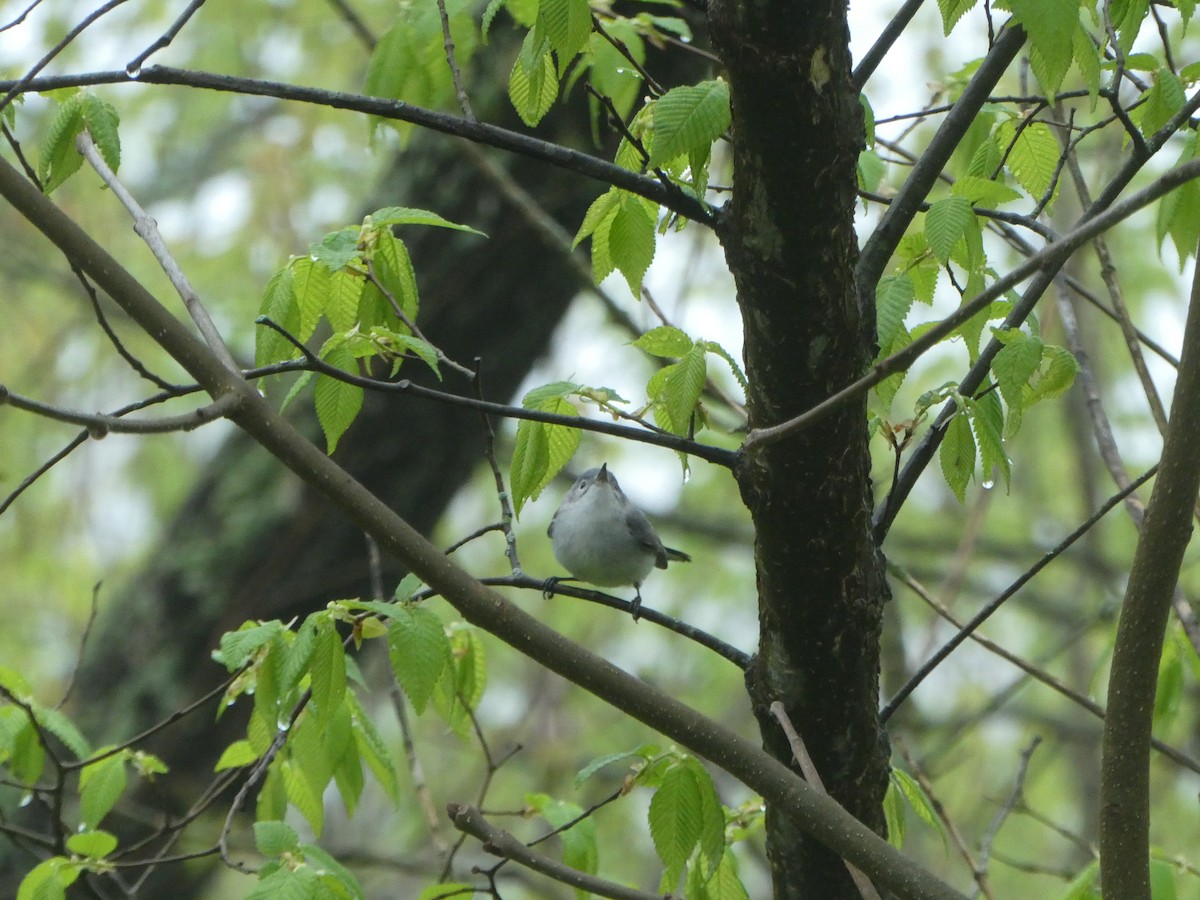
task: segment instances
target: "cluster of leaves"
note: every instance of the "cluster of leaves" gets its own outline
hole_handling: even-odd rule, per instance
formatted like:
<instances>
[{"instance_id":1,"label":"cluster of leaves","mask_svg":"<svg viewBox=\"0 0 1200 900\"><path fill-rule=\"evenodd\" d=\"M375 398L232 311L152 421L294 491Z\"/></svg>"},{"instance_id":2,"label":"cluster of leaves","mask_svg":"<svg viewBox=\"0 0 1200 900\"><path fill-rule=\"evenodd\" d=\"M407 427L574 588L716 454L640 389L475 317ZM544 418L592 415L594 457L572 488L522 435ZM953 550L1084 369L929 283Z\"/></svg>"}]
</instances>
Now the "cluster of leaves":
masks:
<instances>
[{"instance_id":1,"label":"cluster of leaves","mask_svg":"<svg viewBox=\"0 0 1200 900\"><path fill-rule=\"evenodd\" d=\"M413 334L419 306L416 276L405 243L392 232L397 225L426 225L482 234L467 226L453 223L427 210L388 206L369 215L361 223L332 232L310 247L308 255L295 257L266 284L260 314L283 330L290 338L273 329L262 327L257 334L256 365L264 366L297 358L303 354L297 344L309 340L323 321L332 331L316 355L325 363L350 375L363 375L370 360L379 359L389 362L393 378L404 358L417 357L438 374L439 353L431 344ZM326 375L318 375L315 390L316 410L330 453L362 407L363 388ZM306 371L291 389L286 404L314 377Z\"/></svg>"},{"instance_id":2,"label":"cluster of leaves","mask_svg":"<svg viewBox=\"0 0 1200 900\"><path fill-rule=\"evenodd\" d=\"M299 844L294 832L281 822L289 806L297 810L319 837L324 823L324 791L335 785L349 814L354 814L364 787L364 769L369 769L389 797L398 801L396 769L391 754L351 686L364 684L352 657L348 656L338 626L348 626L354 644L384 638L395 677L419 715L432 705L458 735L468 737L471 713L482 697L486 679L482 646L476 633L465 627L447 629L433 612L413 604L344 600L310 615L293 631L277 621L250 623L224 636L214 657L236 675L222 708L248 693L254 700L246 737L228 746L216 765L219 770L267 764L256 810L256 838L260 852L273 860L259 872L258 892L296 890L321 881L334 891L329 896L362 896L352 875L317 847ZM397 592L405 597L416 582L406 581Z\"/></svg>"},{"instance_id":3,"label":"cluster of leaves","mask_svg":"<svg viewBox=\"0 0 1200 900\"><path fill-rule=\"evenodd\" d=\"M119 168L121 152L118 130L119 116L114 107L91 92L75 88L63 88L46 93L58 106L43 143L38 169L38 176L45 193L49 194L62 184L82 166L83 158L76 145L76 139L85 129L91 136L108 167L115 172Z\"/></svg>"},{"instance_id":4,"label":"cluster of leaves","mask_svg":"<svg viewBox=\"0 0 1200 900\"><path fill-rule=\"evenodd\" d=\"M78 793L68 808L75 825L65 843L66 854L55 854L45 859L27 873L19 886L18 900L59 898L85 872L106 872L119 845L115 835L98 827L127 790L129 769L146 780L168 771L160 758L128 747L93 748L74 723L61 710L39 703L26 679L12 669L0 666L0 688L8 702L0 705L0 768L6 780L31 792L44 789L50 735L58 740L74 760L54 757L56 791L64 791L63 776L66 770L78 771Z\"/></svg>"},{"instance_id":5,"label":"cluster of leaves","mask_svg":"<svg viewBox=\"0 0 1200 900\"><path fill-rule=\"evenodd\" d=\"M521 402L525 409L572 417L579 416L579 410L569 397L596 404L599 410L613 416L640 420L647 411L653 413L657 427L668 433L689 437L709 422L700 397L708 377L708 354L716 355L726 362L744 391L748 385L739 365L725 348L713 341L693 339L674 326L659 326L642 335L630 344L655 357L676 360L657 369L647 383L647 403L640 409L629 412L618 405L629 403L612 389L589 387L566 381L556 382L531 389ZM566 424L523 419L519 422L510 475L515 508L518 514L526 501L537 498L541 492L572 458L580 445L580 430Z\"/></svg>"}]
</instances>

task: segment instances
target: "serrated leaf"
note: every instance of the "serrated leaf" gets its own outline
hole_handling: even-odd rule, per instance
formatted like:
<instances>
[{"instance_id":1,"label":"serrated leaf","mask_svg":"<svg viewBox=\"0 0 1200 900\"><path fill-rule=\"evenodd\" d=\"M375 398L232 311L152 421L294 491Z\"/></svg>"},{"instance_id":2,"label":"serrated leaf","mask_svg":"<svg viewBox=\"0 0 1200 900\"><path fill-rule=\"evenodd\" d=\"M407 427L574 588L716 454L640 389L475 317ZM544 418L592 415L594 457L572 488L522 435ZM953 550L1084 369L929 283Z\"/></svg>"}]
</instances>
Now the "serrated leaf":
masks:
<instances>
[{"instance_id":1,"label":"serrated leaf","mask_svg":"<svg viewBox=\"0 0 1200 900\"><path fill-rule=\"evenodd\" d=\"M713 871L718 865L725 852L725 814L711 776L697 758L689 757L682 763L690 768L695 779L699 794L700 802L701 826L699 838L700 853L705 857L708 871Z\"/></svg>"},{"instance_id":2,"label":"serrated leaf","mask_svg":"<svg viewBox=\"0 0 1200 900\"><path fill-rule=\"evenodd\" d=\"M938 5L942 20L944 36L948 36L954 27L966 12L970 11L979 0L938 0Z\"/></svg>"},{"instance_id":3,"label":"serrated leaf","mask_svg":"<svg viewBox=\"0 0 1200 900\"><path fill-rule=\"evenodd\" d=\"M652 355L667 358L678 358L687 353L693 347L693 341L684 332L672 326L659 326L646 332L632 342L631 345Z\"/></svg>"},{"instance_id":4,"label":"serrated leaf","mask_svg":"<svg viewBox=\"0 0 1200 900\"><path fill-rule=\"evenodd\" d=\"M648 751L647 745L642 745L633 750L614 753L605 755L592 760L577 773L574 779L574 786L578 787L599 770L614 763L629 760L640 760L645 761L657 748Z\"/></svg>"},{"instance_id":5,"label":"serrated leaf","mask_svg":"<svg viewBox=\"0 0 1200 900\"><path fill-rule=\"evenodd\" d=\"M317 629L311 665L311 677L313 696L317 712L316 721L319 726L325 726L340 706L346 692L346 663L344 649L334 626L330 623Z\"/></svg>"},{"instance_id":6,"label":"serrated leaf","mask_svg":"<svg viewBox=\"0 0 1200 900\"><path fill-rule=\"evenodd\" d=\"M414 267L406 247L402 242L385 229L378 234L373 257L374 270L377 280L399 306L410 323L415 321L419 311L419 297ZM407 326L403 326L407 332Z\"/></svg>"},{"instance_id":7,"label":"serrated leaf","mask_svg":"<svg viewBox=\"0 0 1200 900\"><path fill-rule=\"evenodd\" d=\"M726 362L742 390L748 393L749 389L748 382L745 375L740 366L730 353L722 346L716 342L708 341L700 342L707 352L712 353L718 356Z\"/></svg>"},{"instance_id":8,"label":"serrated leaf","mask_svg":"<svg viewBox=\"0 0 1200 900\"><path fill-rule=\"evenodd\" d=\"M974 215L970 202L963 197L950 197L936 202L931 205L925 216L924 232L929 246L937 259L943 265L947 263L956 243L965 236L967 228Z\"/></svg>"},{"instance_id":9,"label":"serrated leaf","mask_svg":"<svg viewBox=\"0 0 1200 900\"><path fill-rule=\"evenodd\" d=\"M960 502L964 501L966 488L974 473L976 458L974 438L967 417L960 413L952 418L948 426L939 451L939 459L944 478Z\"/></svg>"},{"instance_id":10,"label":"serrated leaf","mask_svg":"<svg viewBox=\"0 0 1200 900\"><path fill-rule=\"evenodd\" d=\"M300 341L307 341L315 331L318 322L325 309L330 295L331 273L325 266L317 263L310 257L299 257L292 262L292 287L299 313L299 323L294 335Z\"/></svg>"},{"instance_id":11,"label":"serrated leaf","mask_svg":"<svg viewBox=\"0 0 1200 900\"><path fill-rule=\"evenodd\" d=\"M1140 31L1143 22L1147 15L1149 8L1149 0L1127 0L1127 2L1117 2L1112 4L1112 10L1111 19L1117 33L1117 44L1124 55L1129 55Z\"/></svg>"},{"instance_id":12,"label":"serrated leaf","mask_svg":"<svg viewBox=\"0 0 1200 900\"><path fill-rule=\"evenodd\" d=\"M620 204L620 191L616 188L611 188L593 201L589 207L572 243L572 248L577 247L581 241L595 232L605 220L615 216Z\"/></svg>"},{"instance_id":13,"label":"serrated leaf","mask_svg":"<svg viewBox=\"0 0 1200 900\"><path fill-rule=\"evenodd\" d=\"M95 828L114 806L124 792L127 785L127 775L125 767L126 758L124 754L118 753L92 764L84 766L80 774L80 808L81 820L86 828Z\"/></svg>"},{"instance_id":14,"label":"serrated leaf","mask_svg":"<svg viewBox=\"0 0 1200 900\"><path fill-rule=\"evenodd\" d=\"M695 412L706 378L706 355L703 346L694 346L677 363L662 368L652 376L647 386L647 390L654 407L656 420L660 426L675 434L686 435L690 430L692 417Z\"/></svg>"},{"instance_id":15,"label":"serrated leaf","mask_svg":"<svg viewBox=\"0 0 1200 900\"><path fill-rule=\"evenodd\" d=\"M35 704L35 709L38 721L42 728L57 737L79 759L83 759L91 754L90 744L72 720L60 710Z\"/></svg>"},{"instance_id":16,"label":"serrated leaf","mask_svg":"<svg viewBox=\"0 0 1200 900\"><path fill-rule=\"evenodd\" d=\"M75 145L75 137L83 130L83 93L77 93L68 97L57 109L49 127L43 146L38 169L39 180L45 193L49 194L64 182L82 166L83 159Z\"/></svg>"},{"instance_id":17,"label":"serrated leaf","mask_svg":"<svg viewBox=\"0 0 1200 900\"><path fill-rule=\"evenodd\" d=\"M118 846L118 840L116 836L108 832L100 830L90 830L71 835L66 842L67 849L77 855L94 859L102 859L112 853Z\"/></svg>"},{"instance_id":18,"label":"serrated leaf","mask_svg":"<svg viewBox=\"0 0 1200 900\"><path fill-rule=\"evenodd\" d=\"M1019 199L1022 195L1017 191L1001 182L978 176L966 175L956 181L951 190L953 195L966 198L971 204L988 207L995 207L1009 201Z\"/></svg>"},{"instance_id":19,"label":"serrated leaf","mask_svg":"<svg viewBox=\"0 0 1200 900\"><path fill-rule=\"evenodd\" d=\"M1029 393L1025 401L1026 407L1044 399L1051 399L1062 395L1071 387L1079 370L1078 360L1065 348L1053 345L1045 345L1042 350L1039 371L1029 384Z\"/></svg>"},{"instance_id":20,"label":"serrated leaf","mask_svg":"<svg viewBox=\"0 0 1200 900\"><path fill-rule=\"evenodd\" d=\"M1052 97L1056 93L1071 62L1073 37L1078 24L1079 0L1010 0L1011 9L1024 28L1039 59L1035 72L1044 90Z\"/></svg>"},{"instance_id":21,"label":"serrated leaf","mask_svg":"<svg viewBox=\"0 0 1200 900\"><path fill-rule=\"evenodd\" d=\"M258 821L253 824L255 844L259 852L268 857L274 857L293 850L299 846L299 837L295 830L285 822L276 820Z\"/></svg>"},{"instance_id":22,"label":"serrated leaf","mask_svg":"<svg viewBox=\"0 0 1200 900\"><path fill-rule=\"evenodd\" d=\"M998 127L998 135L1005 146L1011 146L1006 165L1013 176L1032 198L1039 199L1049 190L1058 161L1061 149L1049 126L1040 122L1033 122L1023 129L1020 134L1016 134L1017 124L1012 120L1007 120Z\"/></svg>"},{"instance_id":23,"label":"serrated leaf","mask_svg":"<svg viewBox=\"0 0 1200 900\"><path fill-rule=\"evenodd\" d=\"M651 835L657 853L667 869L663 883L674 883L682 872L684 865L699 841L702 830L702 800L699 786L691 769L684 765L677 764L668 769L650 802L648 816Z\"/></svg>"},{"instance_id":24,"label":"serrated leaf","mask_svg":"<svg viewBox=\"0 0 1200 900\"><path fill-rule=\"evenodd\" d=\"M326 894L317 896L326 896L340 900L364 900L365 895L361 886L351 872L323 848L310 844L303 844L299 847L306 861L313 869L320 879Z\"/></svg>"},{"instance_id":25,"label":"serrated leaf","mask_svg":"<svg viewBox=\"0 0 1200 900\"><path fill-rule=\"evenodd\" d=\"M1072 45L1073 49L1073 60L1082 80L1088 91L1090 103L1090 111L1094 112L1098 99L1101 77L1101 48L1094 44L1085 29L1080 24L1074 33Z\"/></svg>"},{"instance_id":26,"label":"serrated leaf","mask_svg":"<svg viewBox=\"0 0 1200 900\"><path fill-rule=\"evenodd\" d=\"M1022 390L1041 364L1043 344L1039 338L1019 331L1010 332L1008 341L997 354L992 363L992 369L995 374L1005 401L1011 406L1024 407Z\"/></svg>"},{"instance_id":27,"label":"serrated leaf","mask_svg":"<svg viewBox=\"0 0 1200 900\"><path fill-rule=\"evenodd\" d=\"M377 226L416 225L445 228L475 234L486 238L487 234L469 226L451 221L431 211L419 208L399 207L382 207L369 215L370 224Z\"/></svg>"},{"instance_id":28,"label":"serrated leaf","mask_svg":"<svg viewBox=\"0 0 1200 900\"><path fill-rule=\"evenodd\" d=\"M332 272L338 272L361 258L362 250L360 244L361 228L349 226L338 231L327 233L320 242L309 245L309 255Z\"/></svg>"},{"instance_id":29,"label":"serrated leaf","mask_svg":"<svg viewBox=\"0 0 1200 900\"><path fill-rule=\"evenodd\" d=\"M299 330L300 316L293 289L292 272L290 266L280 271L267 282L258 314L268 318L292 335ZM261 324L256 331L256 342L255 365L262 366L299 357L301 351L275 330Z\"/></svg>"},{"instance_id":30,"label":"serrated leaf","mask_svg":"<svg viewBox=\"0 0 1200 900\"><path fill-rule=\"evenodd\" d=\"M288 802L297 809L305 819L315 834L320 835L323 827L324 810L321 793L324 785L318 787L313 783L300 765L292 759L284 759L280 767L280 773ZM295 742L294 735L291 742Z\"/></svg>"},{"instance_id":31,"label":"serrated leaf","mask_svg":"<svg viewBox=\"0 0 1200 900\"><path fill-rule=\"evenodd\" d=\"M881 278L876 289L876 312L878 343L881 351L891 348L915 299L914 285L909 275L886 275Z\"/></svg>"},{"instance_id":32,"label":"serrated leaf","mask_svg":"<svg viewBox=\"0 0 1200 900\"><path fill-rule=\"evenodd\" d=\"M729 128L731 121L729 87L721 78L696 84L673 88L654 101L651 114L652 134L649 148L649 166L660 166L678 157L697 152L707 153L712 144Z\"/></svg>"},{"instance_id":33,"label":"serrated leaf","mask_svg":"<svg viewBox=\"0 0 1200 900\"><path fill-rule=\"evenodd\" d=\"M893 781L908 804L922 821L942 834L942 825L931 800L919 783L912 776L900 769L893 769L891 774Z\"/></svg>"},{"instance_id":34,"label":"serrated leaf","mask_svg":"<svg viewBox=\"0 0 1200 900\"><path fill-rule=\"evenodd\" d=\"M887 165L874 150L862 150L859 155L856 167L857 180L860 189L869 192L877 191L887 171Z\"/></svg>"},{"instance_id":35,"label":"serrated leaf","mask_svg":"<svg viewBox=\"0 0 1200 900\"><path fill-rule=\"evenodd\" d=\"M315 405L318 418L327 442L327 452L332 454L342 436L352 423L361 409L364 389L320 373L317 379L314 394ZM359 375L356 360L342 345L327 346L321 356L326 363L349 374Z\"/></svg>"},{"instance_id":36,"label":"serrated leaf","mask_svg":"<svg viewBox=\"0 0 1200 900\"><path fill-rule=\"evenodd\" d=\"M358 320L359 299L364 288L364 277L358 274L347 270L334 271L331 277L325 313L334 332L342 332L350 330Z\"/></svg>"},{"instance_id":37,"label":"serrated leaf","mask_svg":"<svg viewBox=\"0 0 1200 900\"><path fill-rule=\"evenodd\" d=\"M583 809L575 804L554 799L544 794L530 794L525 797L526 806L542 815L556 831L573 822L570 828L557 832L563 846L563 862L575 869L592 874L596 872L598 864L598 850L595 821L592 817L583 817Z\"/></svg>"},{"instance_id":38,"label":"serrated leaf","mask_svg":"<svg viewBox=\"0 0 1200 900\"><path fill-rule=\"evenodd\" d=\"M1184 665L1177 646L1174 641L1167 641L1164 645L1158 669L1154 704L1153 721L1156 730L1169 728L1176 718L1182 701L1184 685Z\"/></svg>"},{"instance_id":39,"label":"serrated leaf","mask_svg":"<svg viewBox=\"0 0 1200 900\"><path fill-rule=\"evenodd\" d=\"M1011 462L1004 445L1004 419L1003 410L997 391L990 391L977 398L971 398L966 401L979 451L981 466L985 479L990 479L994 469L1000 469L1006 488L1011 482Z\"/></svg>"},{"instance_id":40,"label":"serrated leaf","mask_svg":"<svg viewBox=\"0 0 1200 900\"><path fill-rule=\"evenodd\" d=\"M82 111L83 119L88 131L106 164L115 173L119 169L121 157L120 137L118 132L119 116L114 107L93 94L84 92L83 96Z\"/></svg>"},{"instance_id":41,"label":"serrated leaf","mask_svg":"<svg viewBox=\"0 0 1200 900\"><path fill-rule=\"evenodd\" d=\"M252 764L260 757L255 751L248 740L238 740L229 745L222 753L214 768L214 773L228 769L237 768Z\"/></svg>"},{"instance_id":42,"label":"serrated leaf","mask_svg":"<svg viewBox=\"0 0 1200 900\"><path fill-rule=\"evenodd\" d=\"M440 619L430 611L420 607L398 607L389 627L388 640L389 659L397 679L418 715L423 713L436 685L451 660L451 647Z\"/></svg>"},{"instance_id":43,"label":"serrated leaf","mask_svg":"<svg viewBox=\"0 0 1200 900\"><path fill-rule=\"evenodd\" d=\"M564 69L583 47L592 31L591 10L587 0L539 0L538 15L550 44L558 55L560 68Z\"/></svg>"},{"instance_id":44,"label":"serrated leaf","mask_svg":"<svg viewBox=\"0 0 1200 900\"><path fill-rule=\"evenodd\" d=\"M651 202L623 191L619 208L609 225L608 238L608 251L613 264L625 277L631 291L635 297L640 297L642 280L654 257L656 241L655 227L657 206Z\"/></svg>"},{"instance_id":45,"label":"serrated leaf","mask_svg":"<svg viewBox=\"0 0 1200 900\"><path fill-rule=\"evenodd\" d=\"M1184 87L1178 76L1169 69L1164 67L1159 69L1155 76L1155 83L1142 95L1141 104L1133 113L1132 117L1145 137L1151 137L1164 126L1183 108L1186 98Z\"/></svg>"},{"instance_id":46,"label":"serrated leaf","mask_svg":"<svg viewBox=\"0 0 1200 900\"><path fill-rule=\"evenodd\" d=\"M65 889L75 882L83 870L83 864L58 856L41 861L25 875L18 888L16 900L62 900L66 897Z\"/></svg>"},{"instance_id":47,"label":"serrated leaf","mask_svg":"<svg viewBox=\"0 0 1200 900\"><path fill-rule=\"evenodd\" d=\"M510 477L516 515L528 499L537 499L541 492L575 454L581 439L580 431L573 427L522 419L518 422L516 443L510 470ZM549 396L531 403L528 394L523 404L528 408L560 415L575 417L579 414L573 404L559 396Z\"/></svg>"},{"instance_id":48,"label":"serrated leaf","mask_svg":"<svg viewBox=\"0 0 1200 900\"><path fill-rule=\"evenodd\" d=\"M549 42L545 39L535 40L539 30L535 29L527 34L522 49L511 71L508 84L509 96L514 108L524 123L530 127L536 126L553 105L558 93L558 78Z\"/></svg>"}]
</instances>

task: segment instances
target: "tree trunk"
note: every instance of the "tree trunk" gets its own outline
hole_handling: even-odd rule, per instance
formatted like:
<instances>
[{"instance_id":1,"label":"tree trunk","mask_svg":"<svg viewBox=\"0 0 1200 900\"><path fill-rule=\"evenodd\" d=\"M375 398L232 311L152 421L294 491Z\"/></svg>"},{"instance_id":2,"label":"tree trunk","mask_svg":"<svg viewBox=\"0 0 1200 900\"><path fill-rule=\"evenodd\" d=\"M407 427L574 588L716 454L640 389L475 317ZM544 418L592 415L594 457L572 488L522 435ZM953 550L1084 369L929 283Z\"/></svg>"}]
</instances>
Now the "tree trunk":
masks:
<instances>
[{"instance_id":1,"label":"tree trunk","mask_svg":"<svg viewBox=\"0 0 1200 900\"><path fill-rule=\"evenodd\" d=\"M874 312L860 307L853 278L858 243L853 226L857 155L863 143L862 111L852 84L845 2L714 0L709 10L713 41L728 68L734 115L734 193L721 225L721 239L735 280L744 321L750 428L774 425L802 413L860 375L873 356ZM746 678L768 751L790 762L792 750L767 706L782 700L830 794L863 822L883 832L882 800L887 784L888 752L877 718L881 616L888 594L881 555L870 534L871 497L865 399L849 404L808 431L758 451L743 461L738 481L755 523L761 636L759 651ZM803 835L781 810L768 810L768 848L777 898L858 898L842 862L817 842Z\"/></svg>"}]
</instances>

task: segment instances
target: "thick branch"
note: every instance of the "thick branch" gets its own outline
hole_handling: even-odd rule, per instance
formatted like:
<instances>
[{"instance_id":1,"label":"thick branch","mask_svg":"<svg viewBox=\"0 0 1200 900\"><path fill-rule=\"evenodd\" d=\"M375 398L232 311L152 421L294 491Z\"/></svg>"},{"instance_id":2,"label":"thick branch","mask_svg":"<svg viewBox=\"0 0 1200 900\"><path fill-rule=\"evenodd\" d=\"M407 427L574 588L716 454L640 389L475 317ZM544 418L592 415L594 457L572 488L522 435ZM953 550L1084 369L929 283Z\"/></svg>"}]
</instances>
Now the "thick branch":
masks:
<instances>
[{"instance_id":1,"label":"thick branch","mask_svg":"<svg viewBox=\"0 0 1200 900\"><path fill-rule=\"evenodd\" d=\"M1193 413L1200 393L1200 269L1196 267L1179 368L1160 467L1137 548L1119 619L1109 680L1109 694L1102 749L1100 847L1102 878L1106 895L1136 900L1149 900L1149 750L1158 668L1170 608L1184 552L1190 539L1197 491L1200 487L1200 418Z\"/></svg>"}]
</instances>

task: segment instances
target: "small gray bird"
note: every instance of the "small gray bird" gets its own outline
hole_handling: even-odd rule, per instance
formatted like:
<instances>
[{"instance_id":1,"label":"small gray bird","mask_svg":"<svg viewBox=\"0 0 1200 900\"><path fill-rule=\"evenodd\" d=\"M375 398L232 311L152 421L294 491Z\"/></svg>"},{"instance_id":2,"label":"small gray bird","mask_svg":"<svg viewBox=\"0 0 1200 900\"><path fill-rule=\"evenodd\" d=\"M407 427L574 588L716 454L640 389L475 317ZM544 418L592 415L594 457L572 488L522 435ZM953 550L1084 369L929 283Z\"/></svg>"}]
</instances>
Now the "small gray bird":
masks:
<instances>
[{"instance_id":1,"label":"small gray bird","mask_svg":"<svg viewBox=\"0 0 1200 900\"><path fill-rule=\"evenodd\" d=\"M626 498L617 481L604 464L583 473L570 488L552 519L548 529L555 557L576 579L603 587L630 585L635 586L636 596L631 607L634 620L638 618L641 604L640 585L654 567L666 569L669 561L690 561L690 556L680 551L665 547L647 517ZM547 581L548 592L560 578L553 578Z\"/></svg>"}]
</instances>

